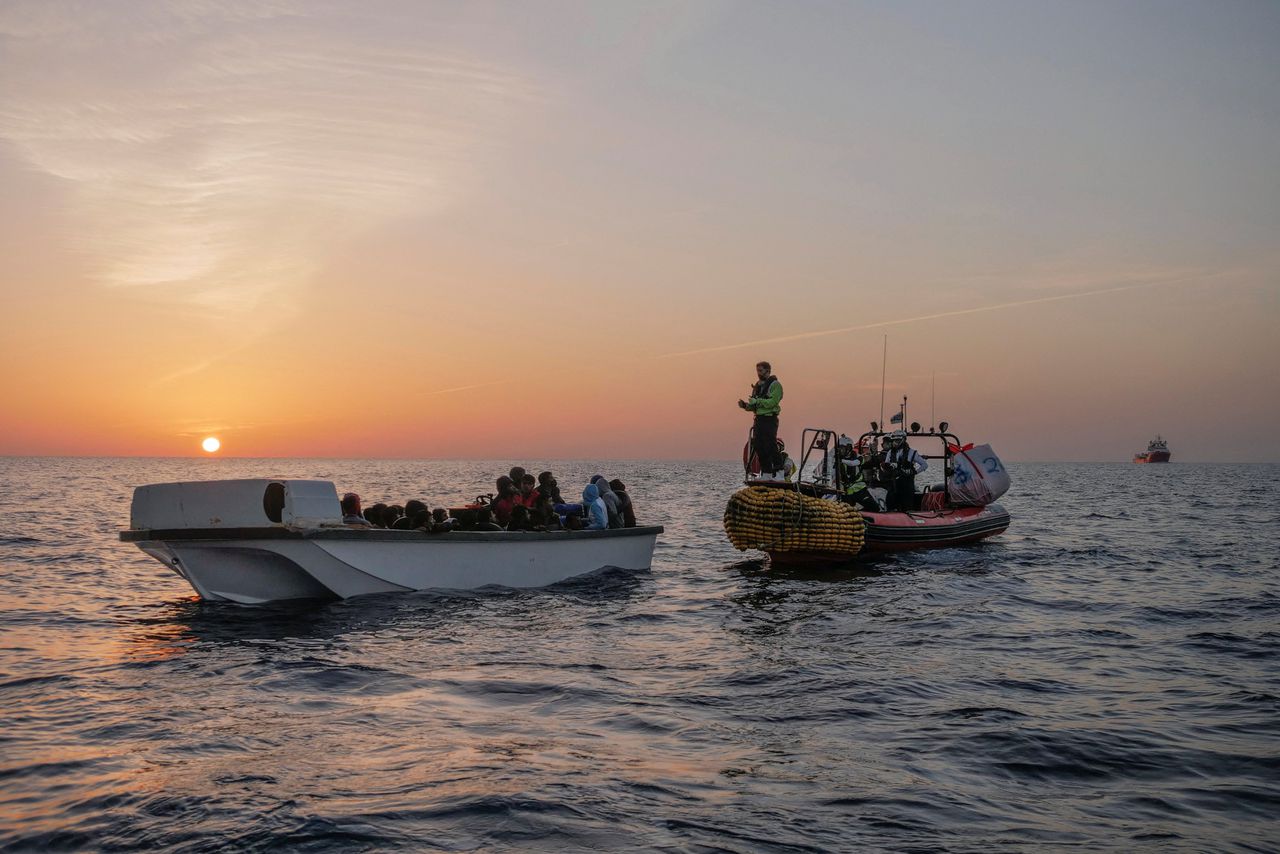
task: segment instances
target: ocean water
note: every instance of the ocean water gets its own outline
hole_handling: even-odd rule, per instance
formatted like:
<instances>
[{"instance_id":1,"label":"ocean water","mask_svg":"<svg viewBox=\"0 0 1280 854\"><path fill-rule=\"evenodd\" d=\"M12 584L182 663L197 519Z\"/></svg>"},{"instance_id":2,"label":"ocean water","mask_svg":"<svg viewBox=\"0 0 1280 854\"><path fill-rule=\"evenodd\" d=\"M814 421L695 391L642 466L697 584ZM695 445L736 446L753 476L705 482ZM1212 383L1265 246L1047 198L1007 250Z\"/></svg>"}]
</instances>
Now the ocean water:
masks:
<instances>
[{"instance_id":1,"label":"ocean water","mask_svg":"<svg viewBox=\"0 0 1280 854\"><path fill-rule=\"evenodd\" d=\"M655 850L704 851L1280 850L1280 467L1263 465L1011 464L1013 528L983 546L901 555L830 572L780 573L727 545L719 517L740 473L732 463L643 462L48 459L0 458L0 824L0 848L15 850ZM651 572L607 574L542 590L382 596L280 609L200 603L181 579L115 536L127 523L131 487L154 481L249 476L326 477L372 501L423 498L433 505L479 494L513 462L555 469L566 490L598 470L626 480L642 521L665 524Z\"/></svg>"}]
</instances>

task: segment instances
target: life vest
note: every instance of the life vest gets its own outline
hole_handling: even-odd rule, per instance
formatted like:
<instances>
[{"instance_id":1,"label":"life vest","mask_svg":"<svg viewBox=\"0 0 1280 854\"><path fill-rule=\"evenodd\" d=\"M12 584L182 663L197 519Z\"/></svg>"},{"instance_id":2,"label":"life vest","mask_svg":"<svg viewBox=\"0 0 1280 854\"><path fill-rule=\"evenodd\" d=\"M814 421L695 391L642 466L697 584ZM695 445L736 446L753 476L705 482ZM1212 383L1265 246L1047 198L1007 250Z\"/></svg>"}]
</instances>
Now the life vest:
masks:
<instances>
[{"instance_id":1,"label":"life vest","mask_svg":"<svg viewBox=\"0 0 1280 854\"><path fill-rule=\"evenodd\" d=\"M780 411L780 403L773 402L768 396L773 384L778 382L781 393L781 385L774 374L758 382L752 387L751 398L760 402L753 411L756 415L767 416L777 416Z\"/></svg>"},{"instance_id":2,"label":"life vest","mask_svg":"<svg viewBox=\"0 0 1280 854\"><path fill-rule=\"evenodd\" d=\"M499 523L504 525L510 522L512 510L519 504L518 497L518 492L517 494L495 499L490 506L494 516Z\"/></svg>"},{"instance_id":3,"label":"life vest","mask_svg":"<svg viewBox=\"0 0 1280 854\"><path fill-rule=\"evenodd\" d=\"M842 486L844 494L853 495L867 488L860 461L846 460L841 460L842 470Z\"/></svg>"},{"instance_id":4,"label":"life vest","mask_svg":"<svg viewBox=\"0 0 1280 854\"><path fill-rule=\"evenodd\" d=\"M904 444L896 448L888 450L885 455L885 462L896 467L904 463L909 464L915 474L916 463L919 457L916 451L904 443Z\"/></svg>"}]
</instances>

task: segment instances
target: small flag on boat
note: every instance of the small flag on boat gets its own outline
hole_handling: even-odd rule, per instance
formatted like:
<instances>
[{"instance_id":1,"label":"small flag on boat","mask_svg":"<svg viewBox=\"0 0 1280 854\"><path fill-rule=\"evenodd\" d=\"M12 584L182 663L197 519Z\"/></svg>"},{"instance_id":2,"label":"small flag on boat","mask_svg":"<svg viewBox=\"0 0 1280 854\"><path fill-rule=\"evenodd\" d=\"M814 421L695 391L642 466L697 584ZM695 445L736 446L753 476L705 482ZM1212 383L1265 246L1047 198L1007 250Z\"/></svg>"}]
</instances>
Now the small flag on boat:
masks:
<instances>
[{"instance_id":1,"label":"small flag on boat","mask_svg":"<svg viewBox=\"0 0 1280 854\"><path fill-rule=\"evenodd\" d=\"M890 419L891 424L903 423L903 413L899 411L899 413L892 415Z\"/></svg>"}]
</instances>

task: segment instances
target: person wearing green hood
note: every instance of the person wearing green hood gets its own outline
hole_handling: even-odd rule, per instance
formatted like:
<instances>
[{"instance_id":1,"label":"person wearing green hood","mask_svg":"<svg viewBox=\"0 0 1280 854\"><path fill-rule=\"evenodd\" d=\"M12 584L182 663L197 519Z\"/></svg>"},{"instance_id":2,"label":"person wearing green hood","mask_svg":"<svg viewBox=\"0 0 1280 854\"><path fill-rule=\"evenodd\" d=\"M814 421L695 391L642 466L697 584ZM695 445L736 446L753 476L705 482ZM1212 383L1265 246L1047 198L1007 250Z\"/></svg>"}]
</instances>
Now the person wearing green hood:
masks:
<instances>
[{"instance_id":1,"label":"person wearing green hood","mask_svg":"<svg viewBox=\"0 0 1280 854\"><path fill-rule=\"evenodd\" d=\"M777 446L778 420L783 389L776 376L772 375L770 362L762 361L756 364L758 382L754 383L749 399L738 401L739 407L754 414L753 433L753 449L759 462L761 476L781 477L784 464Z\"/></svg>"}]
</instances>

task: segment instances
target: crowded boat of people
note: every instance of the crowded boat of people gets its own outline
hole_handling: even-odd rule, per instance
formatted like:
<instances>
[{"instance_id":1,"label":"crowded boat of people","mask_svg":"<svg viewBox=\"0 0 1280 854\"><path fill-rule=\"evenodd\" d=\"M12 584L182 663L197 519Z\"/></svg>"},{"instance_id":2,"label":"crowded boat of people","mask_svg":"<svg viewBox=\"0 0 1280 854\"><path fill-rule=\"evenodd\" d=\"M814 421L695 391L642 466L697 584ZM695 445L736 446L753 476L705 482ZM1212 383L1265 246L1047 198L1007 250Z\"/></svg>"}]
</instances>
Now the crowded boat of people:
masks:
<instances>
[{"instance_id":1,"label":"crowded boat of people","mask_svg":"<svg viewBox=\"0 0 1280 854\"><path fill-rule=\"evenodd\" d=\"M454 531L497 531L528 532L598 530L636 528L637 523L633 502L623 481L595 474L581 491L581 501L565 501L553 471L544 471L535 477L520 466L513 466L508 473L495 479L495 492L481 495L463 506L431 508L421 499L410 499L401 504L380 502L364 507L361 496L354 492L346 492L341 498L342 522L352 528L400 530L445 534Z\"/></svg>"},{"instance_id":2,"label":"crowded boat of people","mask_svg":"<svg viewBox=\"0 0 1280 854\"><path fill-rule=\"evenodd\" d=\"M565 501L552 472L533 479L518 469L495 480L496 491L459 506L430 507L426 501L378 502L366 508L356 492L341 496L331 480L257 478L148 484L136 487L130 507L130 526L119 535L188 581L203 599L253 604L291 599L342 598L367 594L429 590L542 587L605 569L640 570L650 568L661 525L638 525L625 485L597 474L581 488L581 500Z\"/></svg>"}]
</instances>

